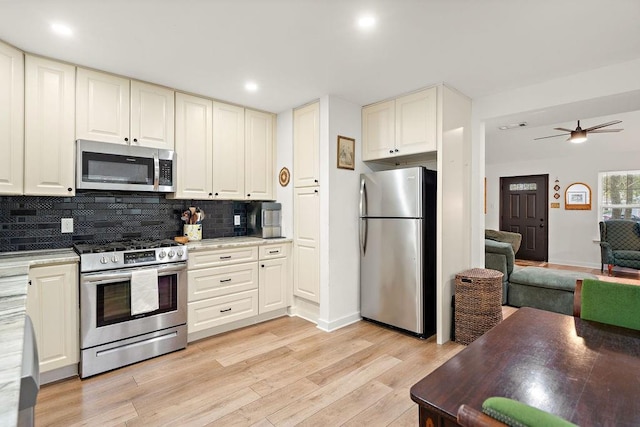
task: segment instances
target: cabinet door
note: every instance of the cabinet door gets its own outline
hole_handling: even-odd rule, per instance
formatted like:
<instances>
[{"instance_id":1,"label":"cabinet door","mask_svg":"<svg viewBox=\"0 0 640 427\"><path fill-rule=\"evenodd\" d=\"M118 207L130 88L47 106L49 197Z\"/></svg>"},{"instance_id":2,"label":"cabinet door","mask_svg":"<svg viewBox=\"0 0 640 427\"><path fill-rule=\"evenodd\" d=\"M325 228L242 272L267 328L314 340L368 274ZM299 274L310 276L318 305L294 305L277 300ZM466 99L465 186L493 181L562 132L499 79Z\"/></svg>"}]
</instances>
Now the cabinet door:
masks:
<instances>
[{"instance_id":1,"label":"cabinet door","mask_svg":"<svg viewBox=\"0 0 640 427\"><path fill-rule=\"evenodd\" d=\"M273 126L274 118L272 114L246 109L245 112L245 186L246 198L252 200L274 200L273 187L274 176L273 172L274 168L273 164L274 162Z\"/></svg>"},{"instance_id":2,"label":"cabinet door","mask_svg":"<svg viewBox=\"0 0 640 427\"><path fill-rule=\"evenodd\" d=\"M245 173L244 108L222 103L213 102L213 197L220 199L232 199L241 200L245 198L245 188L244 177Z\"/></svg>"},{"instance_id":3,"label":"cabinet door","mask_svg":"<svg viewBox=\"0 0 640 427\"><path fill-rule=\"evenodd\" d=\"M76 138L124 144L129 143L129 119L130 83L128 79L104 73L78 68L77 73L76 106Z\"/></svg>"},{"instance_id":4,"label":"cabinet door","mask_svg":"<svg viewBox=\"0 0 640 427\"><path fill-rule=\"evenodd\" d=\"M363 160L373 160L391 157L395 155L395 101L391 100L362 108L362 156Z\"/></svg>"},{"instance_id":5,"label":"cabinet door","mask_svg":"<svg viewBox=\"0 0 640 427\"><path fill-rule=\"evenodd\" d=\"M27 312L33 321L38 349L41 373L55 369L76 364L79 360L78 290L77 266L73 264L30 268L29 273L30 283L27 296Z\"/></svg>"},{"instance_id":6,"label":"cabinet door","mask_svg":"<svg viewBox=\"0 0 640 427\"><path fill-rule=\"evenodd\" d=\"M319 153L319 101L301 108L294 110L293 128L294 134L293 138L294 176L294 187L306 187L319 185L319 172L320 168Z\"/></svg>"},{"instance_id":7,"label":"cabinet door","mask_svg":"<svg viewBox=\"0 0 640 427\"><path fill-rule=\"evenodd\" d=\"M319 302L319 245L320 209L318 187L295 188L294 209L294 254L293 258L294 266L294 283L293 294L311 301Z\"/></svg>"},{"instance_id":8,"label":"cabinet door","mask_svg":"<svg viewBox=\"0 0 640 427\"><path fill-rule=\"evenodd\" d=\"M0 152L0 194L23 194L23 160L24 138L24 61L22 52L0 42Z\"/></svg>"},{"instance_id":9,"label":"cabinet door","mask_svg":"<svg viewBox=\"0 0 640 427\"><path fill-rule=\"evenodd\" d=\"M26 170L24 188L25 195L60 196L71 196L75 194L74 188L75 92L75 67L70 65L27 55L25 61L25 155L24 162Z\"/></svg>"},{"instance_id":10,"label":"cabinet door","mask_svg":"<svg viewBox=\"0 0 640 427\"><path fill-rule=\"evenodd\" d=\"M279 258L260 261L259 276L259 314L287 307L289 305L287 296L288 282L288 277L287 258Z\"/></svg>"},{"instance_id":11,"label":"cabinet door","mask_svg":"<svg viewBox=\"0 0 640 427\"><path fill-rule=\"evenodd\" d=\"M174 196L180 198L206 199L210 197L212 180L212 101L197 97L176 92L176 137L175 141L177 165L177 191Z\"/></svg>"},{"instance_id":12,"label":"cabinet door","mask_svg":"<svg viewBox=\"0 0 640 427\"><path fill-rule=\"evenodd\" d=\"M432 151L436 151L437 147L437 124L436 117L437 105L436 101L437 97L437 88L432 88L398 98L395 102L396 118L395 139L397 155L407 155Z\"/></svg>"},{"instance_id":13,"label":"cabinet door","mask_svg":"<svg viewBox=\"0 0 640 427\"><path fill-rule=\"evenodd\" d=\"M138 81L131 80L131 143L133 145L152 147L161 149L174 150L174 91L167 88Z\"/></svg>"}]
</instances>

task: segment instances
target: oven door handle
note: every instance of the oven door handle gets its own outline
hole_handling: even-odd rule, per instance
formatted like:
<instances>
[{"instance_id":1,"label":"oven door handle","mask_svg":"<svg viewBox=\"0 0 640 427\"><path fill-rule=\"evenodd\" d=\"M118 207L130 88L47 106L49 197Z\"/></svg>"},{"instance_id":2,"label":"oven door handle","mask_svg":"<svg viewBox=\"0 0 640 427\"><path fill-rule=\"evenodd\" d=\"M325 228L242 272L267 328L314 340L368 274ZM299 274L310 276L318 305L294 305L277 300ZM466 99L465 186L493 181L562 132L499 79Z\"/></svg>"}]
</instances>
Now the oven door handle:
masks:
<instances>
[{"instance_id":1,"label":"oven door handle","mask_svg":"<svg viewBox=\"0 0 640 427\"><path fill-rule=\"evenodd\" d=\"M100 284L113 282L131 278L132 272L135 270L147 269L152 268L156 268L160 277L175 272L185 271L187 263L183 262L175 263L168 265L163 265L156 267L148 267L133 268L125 270L109 271L86 273L81 273L81 283L89 283Z\"/></svg>"}]
</instances>

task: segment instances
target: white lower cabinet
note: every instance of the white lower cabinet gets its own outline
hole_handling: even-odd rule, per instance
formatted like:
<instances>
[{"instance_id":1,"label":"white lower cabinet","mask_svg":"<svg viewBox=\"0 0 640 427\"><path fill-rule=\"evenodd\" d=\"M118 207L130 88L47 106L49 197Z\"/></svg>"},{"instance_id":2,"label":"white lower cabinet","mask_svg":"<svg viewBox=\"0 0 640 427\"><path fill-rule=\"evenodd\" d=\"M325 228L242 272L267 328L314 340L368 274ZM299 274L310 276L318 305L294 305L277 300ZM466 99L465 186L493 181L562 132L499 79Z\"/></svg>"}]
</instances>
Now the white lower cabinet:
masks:
<instances>
[{"instance_id":1,"label":"white lower cabinet","mask_svg":"<svg viewBox=\"0 0 640 427\"><path fill-rule=\"evenodd\" d=\"M290 243L279 245L266 245L260 248L259 289L259 314L265 313L275 310L284 308L290 305L289 300L290 290L289 269L288 256Z\"/></svg>"},{"instance_id":2,"label":"white lower cabinet","mask_svg":"<svg viewBox=\"0 0 640 427\"><path fill-rule=\"evenodd\" d=\"M290 243L259 246L239 247L192 251L189 256L187 277L188 285L188 334L198 333L197 339L220 332L214 328L242 320L255 318L256 322L263 320L256 316L286 308L289 304L289 288L290 278L288 258Z\"/></svg>"},{"instance_id":3,"label":"white lower cabinet","mask_svg":"<svg viewBox=\"0 0 640 427\"><path fill-rule=\"evenodd\" d=\"M78 281L76 264L63 264L59 265L31 267L29 271L29 284L27 296L27 313L32 320L34 326L39 356L41 373L77 364L79 359Z\"/></svg>"}]
</instances>

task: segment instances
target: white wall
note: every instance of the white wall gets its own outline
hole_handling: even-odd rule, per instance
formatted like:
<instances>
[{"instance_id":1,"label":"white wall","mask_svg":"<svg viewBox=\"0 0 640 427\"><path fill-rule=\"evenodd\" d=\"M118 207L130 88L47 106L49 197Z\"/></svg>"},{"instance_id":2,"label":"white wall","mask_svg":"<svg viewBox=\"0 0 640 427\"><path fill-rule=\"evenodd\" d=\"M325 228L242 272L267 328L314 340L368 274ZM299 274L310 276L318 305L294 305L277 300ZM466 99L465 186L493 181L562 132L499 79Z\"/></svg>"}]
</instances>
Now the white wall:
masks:
<instances>
[{"instance_id":1,"label":"white wall","mask_svg":"<svg viewBox=\"0 0 640 427\"><path fill-rule=\"evenodd\" d=\"M584 102L596 98L612 96L640 90L640 59L584 72L498 94L473 100L472 187L472 201L474 214L471 219L472 232L471 251L471 261L474 266L480 267L484 266L484 238L485 218L483 206L483 195L485 171L485 143L485 126L487 121L500 117L526 112L542 111L572 103ZM551 181L555 180L555 175L551 175ZM565 256L560 254L558 258Z\"/></svg>"},{"instance_id":2,"label":"white wall","mask_svg":"<svg viewBox=\"0 0 640 427\"><path fill-rule=\"evenodd\" d=\"M563 137L535 141L533 138L560 133L553 130L554 127L575 128L576 122L560 123L548 126L499 132L487 137L486 152L487 202L486 228L499 229L499 177L545 174L549 174L549 203L560 202L560 208L548 209L549 245L549 263L600 268L600 246L593 240L598 240L598 173L603 171L640 169L640 111L635 111L585 120L580 124L584 127L621 119L622 123L610 128L623 128L622 133L590 134L588 141L582 144L572 144ZM564 192L569 184L581 181L590 186L592 191L592 210L564 210ZM561 198L557 200L553 198L555 179L559 180Z\"/></svg>"}]
</instances>

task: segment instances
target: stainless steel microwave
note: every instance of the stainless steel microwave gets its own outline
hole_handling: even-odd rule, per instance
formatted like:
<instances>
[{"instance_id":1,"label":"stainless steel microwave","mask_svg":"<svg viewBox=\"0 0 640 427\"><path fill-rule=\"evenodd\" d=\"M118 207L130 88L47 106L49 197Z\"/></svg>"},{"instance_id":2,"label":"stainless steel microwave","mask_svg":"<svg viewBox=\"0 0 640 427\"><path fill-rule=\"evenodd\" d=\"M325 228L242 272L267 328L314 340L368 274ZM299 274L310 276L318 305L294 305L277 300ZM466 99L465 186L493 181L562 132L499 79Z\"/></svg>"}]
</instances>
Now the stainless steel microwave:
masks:
<instances>
[{"instance_id":1,"label":"stainless steel microwave","mask_svg":"<svg viewBox=\"0 0 640 427\"><path fill-rule=\"evenodd\" d=\"M141 147L85 140L76 140L76 149L76 185L77 189L165 192L174 192L176 178L176 155L174 151L145 147Z\"/></svg>"}]
</instances>

